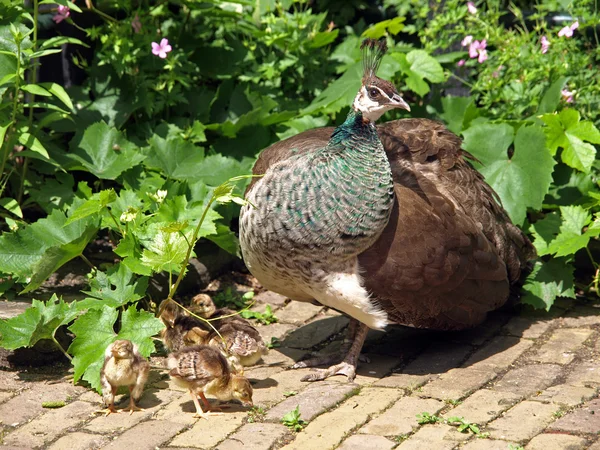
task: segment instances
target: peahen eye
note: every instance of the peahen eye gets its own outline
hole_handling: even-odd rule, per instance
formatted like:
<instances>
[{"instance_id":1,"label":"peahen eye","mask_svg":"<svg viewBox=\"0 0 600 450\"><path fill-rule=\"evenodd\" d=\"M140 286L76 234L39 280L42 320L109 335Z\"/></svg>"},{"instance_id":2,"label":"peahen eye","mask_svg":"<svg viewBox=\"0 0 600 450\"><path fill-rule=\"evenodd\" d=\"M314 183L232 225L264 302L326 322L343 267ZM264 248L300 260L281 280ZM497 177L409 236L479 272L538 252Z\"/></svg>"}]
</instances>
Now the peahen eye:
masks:
<instances>
[{"instance_id":1,"label":"peahen eye","mask_svg":"<svg viewBox=\"0 0 600 450\"><path fill-rule=\"evenodd\" d=\"M380 94L379 90L375 88L370 88L368 92L370 98L374 99L378 97Z\"/></svg>"}]
</instances>

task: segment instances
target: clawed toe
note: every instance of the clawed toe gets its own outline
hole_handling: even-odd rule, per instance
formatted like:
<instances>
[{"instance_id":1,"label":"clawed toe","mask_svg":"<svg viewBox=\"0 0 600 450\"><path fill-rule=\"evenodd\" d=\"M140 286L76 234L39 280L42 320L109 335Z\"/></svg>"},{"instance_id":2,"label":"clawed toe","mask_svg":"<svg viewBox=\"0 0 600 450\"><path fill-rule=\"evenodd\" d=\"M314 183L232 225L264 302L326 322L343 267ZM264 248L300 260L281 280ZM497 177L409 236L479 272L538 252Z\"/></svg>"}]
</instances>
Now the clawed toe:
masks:
<instances>
[{"instance_id":1,"label":"clawed toe","mask_svg":"<svg viewBox=\"0 0 600 450\"><path fill-rule=\"evenodd\" d=\"M332 376L337 375L345 375L350 383L355 379L356 371L354 366L346 362L342 362L342 363L332 366L327 369L317 369L312 373L305 376L300 381L306 381L311 382L324 380Z\"/></svg>"},{"instance_id":2,"label":"clawed toe","mask_svg":"<svg viewBox=\"0 0 600 450\"><path fill-rule=\"evenodd\" d=\"M330 365L338 363L341 359L339 355L325 355L323 356L319 356L311 358L298 362L289 368L292 369L309 368L313 367L326 365Z\"/></svg>"}]
</instances>

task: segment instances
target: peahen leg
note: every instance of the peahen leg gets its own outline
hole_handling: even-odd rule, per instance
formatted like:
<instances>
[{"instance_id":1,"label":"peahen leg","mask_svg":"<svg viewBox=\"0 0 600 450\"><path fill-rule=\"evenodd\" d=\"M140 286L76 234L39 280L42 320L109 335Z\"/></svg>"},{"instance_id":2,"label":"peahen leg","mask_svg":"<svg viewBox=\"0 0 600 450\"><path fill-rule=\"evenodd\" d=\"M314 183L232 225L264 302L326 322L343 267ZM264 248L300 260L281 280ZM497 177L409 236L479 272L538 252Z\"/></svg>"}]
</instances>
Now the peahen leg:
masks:
<instances>
[{"instance_id":1,"label":"peahen leg","mask_svg":"<svg viewBox=\"0 0 600 450\"><path fill-rule=\"evenodd\" d=\"M354 337L353 341L343 360L338 364L332 366L327 369L319 369L312 373L302 378L302 381L316 381L323 380L334 375L346 375L349 382L353 381L356 375L356 368L359 356L369 329L366 325L356 321Z\"/></svg>"},{"instance_id":2,"label":"peahen leg","mask_svg":"<svg viewBox=\"0 0 600 450\"><path fill-rule=\"evenodd\" d=\"M343 341L339 351L333 354L317 356L299 362L290 367L291 369L295 369L320 366L325 365L332 365L340 362L345 354L348 352L354 339L359 322L355 319L351 318L347 329L346 336Z\"/></svg>"}]
</instances>

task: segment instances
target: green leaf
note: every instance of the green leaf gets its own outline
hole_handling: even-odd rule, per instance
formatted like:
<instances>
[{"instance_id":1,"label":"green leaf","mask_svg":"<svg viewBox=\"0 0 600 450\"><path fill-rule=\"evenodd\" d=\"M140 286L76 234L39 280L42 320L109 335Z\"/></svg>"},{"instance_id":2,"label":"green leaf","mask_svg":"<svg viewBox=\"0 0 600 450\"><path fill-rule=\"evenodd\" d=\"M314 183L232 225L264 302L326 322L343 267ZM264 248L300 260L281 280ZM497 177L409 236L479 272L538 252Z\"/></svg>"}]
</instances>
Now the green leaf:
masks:
<instances>
[{"instance_id":1,"label":"green leaf","mask_svg":"<svg viewBox=\"0 0 600 450\"><path fill-rule=\"evenodd\" d=\"M72 361L74 368L74 382L78 381L82 378L90 383L96 391L101 392L100 373L104 358L104 354L106 347L116 340L116 334L114 331L114 327L118 314L117 310L108 306L104 306L100 309L93 309L78 318L69 328L76 336L67 351L74 357Z\"/></svg>"},{"instance_id":2,"label":"green leaf","mask_svg":"<svg viewBox=\"0 0 600 450\"><path fill-rule=\"evenodd\" d=\"M385 20L372 25L362 33L362 37L367 38L378 39L388 34L395 35L399 33L404 27L405 17L399 16L392 19Z\"/></svg>"},{"instance_id":3,"label":"green leaf","mask_svg":"<svg viewBox=\"0 0 600 450\"><path fill-rule=\"evenodd\" d=\"M71 111L74 107L70 97L62 86L56 83L47 82L49 83L40 83L40 85L66 105Z\"/></svg>"},{"instance_id":4,"label":"green leaf","mask_svg":"<svg viewBox=\"0 0 600 450\"><path fill-rule=\"evenodd\" d=\"M65 225L69 225L71 223L89 216L100 212L104 208L108 205L116 201L117 197L113 188L99 192L93 195L92 198L79 205L71 214L65 223Z\"/></svg>"},{"instance_id":5,"label":"green leaf","mask_svg":"<svg viewBox=\"0 0 600 450\"><path fill-rule=\"evenodd\" d=\"M89 225L80 236L72 241L59 246L48 248L33 268L33 274L29 283L19 294L27 293L36 289L53 273L69 261L81 255L83 251L90 241L96 236L98 229L97 225Z\"/></svg>"},{"instance_id":6,"label":"green leaf","mask_svg":"<svg viewBox=\"0 0 600 450\"><path fill-rule=\"evenodd\" d=\"M65 226L66 214L58 210L54 210L49 216L21 229L16 232L3 234L0 238L0 272L17 276L21 282L32 275L34 266L39 262L48 248L61 246L75 241L87 232L88 227L95 224L91 217Z\"/></svg>"},{"instance_id":7,"label":"green leaf","mask_svg":"<svg viewBox=\"0 0 600 450\"><path fill-rule=\"evenodd\" d=\"M440 83L445 81L444 71L442 67L436 59L431 56L424 50L414 50L409 52L406 56L407 61L410 65L410 70L421 78L427 79L433 83Z\"/></svg>"},{"instance_id":8,"label":"green leaf","mask_svg":"<svg viewBox=\"0 0 600 450\"><path fill-rule=\"evenodd\" d=\"M590 144L584 142L576 136L572 135L568 130L565 134L566 135L568 144L564 148L563 152L561 156L563 162L569 166L587 173L590 172L592 165L596 158L596 149Z\"/></svg>"},{"instance_id":9,"label":"green leaf","mask_svg":"<svg viewBox=\"0 0 600 450\"><path fill-rule=\"evenodd\" d=\"M148 277L136 278L131 270L124 263L120 263L110 268L106 273L100 271L96 272L95 276L90 282L91 291L82 291L90 297L78 302L80 309L96 308L100 308L105 305L115 308L134 302L144 297L148 284Z\"/></svg>"},{"instance_id":10,"label":"green leaf","mask_svg":"<svg viewBox=\"0 0 600 450\"><path fill-rule=\"evenodd\" d=\"M23 218L23 214L21 209L18 203L15 199L7 197L5 197L0 199L0 207L4 208L13 214L21 218Z\"/></svg>"},{"instance_id":11,"label":"green leaf","mask_svg":"<svg viewBox=\"0 0 600 450\"><path fill-rule=\"evenodd\" d=\"M554 112L557 108L560 102L562 96L561 92L569 78L563 77L556 81L547 89L542 98L538 107L537 113L540 114L550 113Z\"/></svg>"},{"instance_id":12,"label":"green leaf","mask_svg":"<svg viewBox=\"0 0 600 450\"><path fill-rule=\"evenodd\" d=\"M45 49L53 47L60 47L64 44L74 44L83 46L89 48L89 45L88 45L79 39L73 37L63 36L57 36L43 41L40 46L40 49ZM48 3L54 3L53 1Z\"/></svg>"},{"instance_id":13,"label":"green leaf","mask_svg":"<svg viewBox=\"0 0 600 450\"><path fill-rule=\"evenodd\" d=\"M60 326L65 325L72 321L79 314L75 303L66 303L54 294L46 303L35 299L32 302L32 306L18 316L4 320L0 320L0 346L7 349L12 350L23 347L30 347L42 339L52 339L56 331Z\"/></svg>"},{"instance_id":14,"label":"green leaf","mask_svg":"<svg viewBox=\"0 0 600 450\"><path fill-rule=\"evenodd\" d=\"M528 304L538 309L544 309L548 311L557 297L562 297L575 298L574 283L573 273L574 269L571 262L565 258L553 258L548 261L538 260L535 264L533 270L527 278L523 287L524 294L521 299L522 303Z\"/></svg>"},{"instance_id":15,"label":"green leaf","mask_svg":"<svg viewBox=\"0 0 600 450\"><path fill-rule=\"evenodd\" d=\"M97 176L99 178L113 180L117 178L120 174L143 161L145 157L115 128L109 126L103 122L99 122L92 125L86 129L80 142L75 147L69 155L74 160L80 163L83 168Z\"/></svg>"},{"instance_id":16,"label":"green leaf","mask_svg":"<svg viewBox=\"0 0 600 450\"><path fill-rule=\"evenodd\" d=\"M21 86L21 90L28 92L35 95L46 96L51 96L51 95L47 90L40 86L35 84L29 84L27 85Z\"/></svg>"},{"instance_id":17,"label":"green leaf","mask_svg":"<svg viewBox=\"0 0 600 450\"><path fill-rule=\"evenodd\" d=\"M551 242L557 236L560 231L561 220L559 214L553 212L548 214L542 219L532 225L532 233L535 239L533 243L539 256L543 256L550 253L548 249Z\"/></svg>"},{"instance_id":18,"label":"green leaf","mask_svg":"<svg viewBox=\"0 0 600 450\"><path fill-rule=\"evenodd\" d=\"M147 358L155 348L151 337L164 328L162 322L147 311L136 311L135 306L131 306L122 314L121 328L118 335L114 332L114 327L118 314L116 309L104 305L101 309L94 309L79 317L75 323L69 328L76 336L68 351L73 355L74 375L75 383L81 378L89 382L96 391L101 392L100 377L100 372L104 359L105 348L117 339L127 339L137 344L141 354Z\"/></svg>"},{"instance_id":19,"label":"green leaf","mask_svg":"<svg viewBox=\"0 0 600 450\"><path fill-rule=\"evenodd\" d=\"M515 224L523 224L527 208L540 209L544 198L549 189L552 178L552 173L555 161L545 148L545 136L541 128L537 125L520 127L514 139L514 155L509 159L508 149L513 139L513 128L506 124L491 124L485 123L472 126L464 132L464 148L481 161L477 166L488 182L499 195L505 208Z\"/></svg>"},{"instance_id":20,"label":"green leaf","mask_svg":"<svg viewBox=\"0 0 600 450\"><path fill-rule=\"evenodd\" d=\"M177 271L184 259L186 255L188 247L188 242L180 233L171 233L160 230L156 234L153 241L147 245L147 248L143 250L141 260L143 264L155 271L159 272L164 270L169 271Z\"/></svg>"},{"instance_id":21,"label":"green leaf","mask_svg":"<svg viewBox=\"0 0 600 450\"><path fill-rule=\"evenodd\" d=\"M560 206L562 222L560 228L560 233L550 243L547 249L547 253L554 254L558 257L571 255L576 253L579 250L587 246L593 232L582 234L582 229L590 224L591 220L591 215L581 206Z\"/></svg>"},{"instance_id":22,"label":"green leaf","mask_svg":"<svg viewBox=\"0 0 600 450\"><path fill-rule=\"evenodd\" d=\"M474 107L474 99L470 97L444 96L441 100L444 113L440 114L440 115L447 124L449 130L459 135L469 124L465 121L467 111L472 107ZM477 110L475 107L475 111L477 115Z\"/></svg>"},{"instance_id":23,"label":"green leaf","mask_svg":"<svg viewBox=\"0 0 600 450\"><path fill-rule=\"evenodd\" d=\"M185 140L180 137L164 139L157 135L153 135L149 142L150 146L146 152L147 157L144 162L147 167L160 169L164 174L170 178L180 179L184 180L195 174L194 170L204 159L204 150Z\"/></svg>"},{"instance_id":24,"label":"green leaf","mask_svg":"<svg viewBox=\"0 0 600 450\"><path fill-rule=\"evenodd\" d=\"M28 148L32 151L41 155L48 160L50 160L50 157L46 149L36 137L29 133L21 133L18 138L18 141L23 145Z\"/></svg>"},{"instance_id":25,"label":"green leaf","mask_svg":"<svg viewBox=\"0 0 600 450\"><path fill-rule=\"evenodd\" d=\"M337 37L339 33L339 29L333 29L335 30L317 32L312 39L311 44L310 42L310 47L315 48L319 48L330 44L334 42Z\"/></svg>"}]
</instances>

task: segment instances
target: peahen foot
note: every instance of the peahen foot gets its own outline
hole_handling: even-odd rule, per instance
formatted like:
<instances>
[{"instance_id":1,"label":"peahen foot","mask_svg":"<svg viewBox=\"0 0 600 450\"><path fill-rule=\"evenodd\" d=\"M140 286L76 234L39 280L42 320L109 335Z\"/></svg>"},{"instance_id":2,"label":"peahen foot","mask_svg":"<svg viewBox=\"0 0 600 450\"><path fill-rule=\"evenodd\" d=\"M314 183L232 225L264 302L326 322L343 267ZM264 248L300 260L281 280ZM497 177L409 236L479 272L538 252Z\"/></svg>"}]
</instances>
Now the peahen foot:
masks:
<instances>
[{"instance_id":1,"label":"peahen foot","mask_svg":"<svg viewBox=\"0 0 600 450\"><path fill-rule=\"evenodd\" d=\"M335 375L346 375L349 382L354 381L356 374L356 369L360 353L368 332L368 327L360 322L356 322L348 331L354 335L352 343L343 361L326 369L316 369L314 373L304 376L301 381L317 381L324 380ZM312 361L308 360L303 363ZM314 360L319 358L312 358ZM308 367L306 364L304 367ZM333 357L333 355L328 356Z\"/></svg>"}]
</instances>

